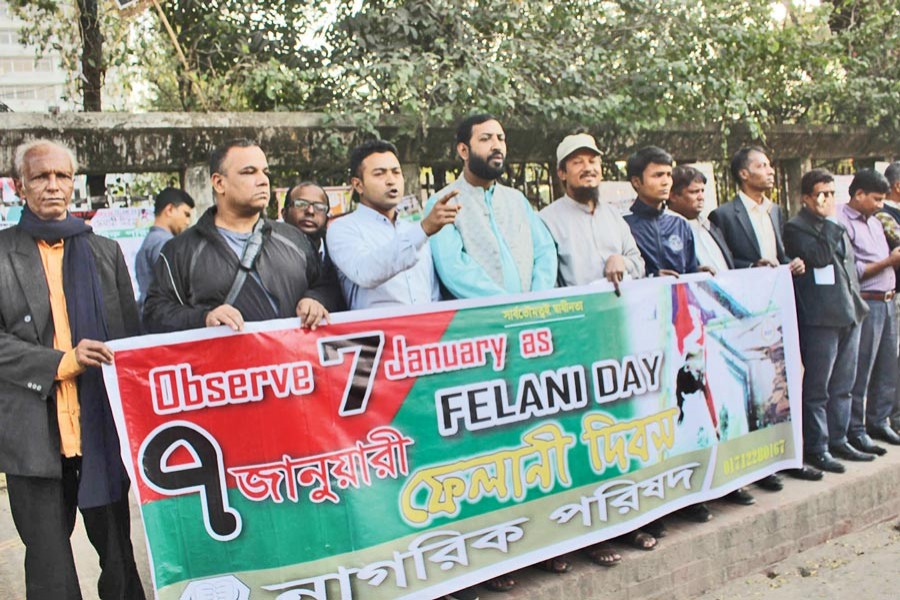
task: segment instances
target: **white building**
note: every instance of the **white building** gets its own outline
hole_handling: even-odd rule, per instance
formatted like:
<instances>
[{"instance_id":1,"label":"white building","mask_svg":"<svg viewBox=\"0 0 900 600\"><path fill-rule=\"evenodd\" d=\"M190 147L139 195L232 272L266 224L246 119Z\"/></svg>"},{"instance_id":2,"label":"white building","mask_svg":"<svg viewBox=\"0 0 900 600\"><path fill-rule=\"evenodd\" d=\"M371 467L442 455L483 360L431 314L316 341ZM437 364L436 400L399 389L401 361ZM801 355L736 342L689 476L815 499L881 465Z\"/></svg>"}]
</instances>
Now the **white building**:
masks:
<instances>
[{"instance_id":1,"label":"white building","mask_svg":"<svg viewBox=\"0 0 900 600\"><path fill-rule=\"evenodd\" d=\"M0 100L15 112L46 112L53 109L64 110L73 110L78 109L73 102L63 100L65 93L66 73L61 67L59 57L50 50L44 57L37 59L37 48L25 45L20 39L19 32L21 23L11 16L7 2L0 0Z\"/></svg>"}]
</instances>

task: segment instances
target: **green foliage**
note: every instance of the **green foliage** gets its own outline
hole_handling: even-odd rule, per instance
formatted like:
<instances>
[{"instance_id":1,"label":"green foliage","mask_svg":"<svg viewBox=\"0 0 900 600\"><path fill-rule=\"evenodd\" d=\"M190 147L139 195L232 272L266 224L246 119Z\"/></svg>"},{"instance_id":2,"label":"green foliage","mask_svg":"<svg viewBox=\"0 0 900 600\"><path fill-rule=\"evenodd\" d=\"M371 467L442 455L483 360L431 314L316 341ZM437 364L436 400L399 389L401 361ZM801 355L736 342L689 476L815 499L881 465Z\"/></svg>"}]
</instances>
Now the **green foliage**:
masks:
<instances>
[{"instance_id":1,"label":"green foliage","mask_svg":"<svg viewBox=\"0 0 900 600\"><path fill-rule=\"evenodd\" d=\"M122 36L123 22L105 5L109 64L130 65L151 89L147 107L158 110L297 110L323 112L375 135L379 124L398 125L408 138L421 139L429 126L453 124L460 116L478 110L494 111L509 122L552 128L585 125L628 136L678 123L713 125L726 132L739 125L761 138L767 125L779 123L854 124L882 127L888 135L900 133L900 20L896 3L871 0L831 0L820 5L784 0L781 18L774 17L772 0L495 0L372 0L363 2L291 0L170 0L162 4L195 76L187 76L154 10L131 21L130 35ZM30 29L38 38L47 27L33 19L60 9L66 0L13 1L33 20ZM346 137L335 132L320 140L328 152L344 152Z\"/></svg>"}]
</instances>

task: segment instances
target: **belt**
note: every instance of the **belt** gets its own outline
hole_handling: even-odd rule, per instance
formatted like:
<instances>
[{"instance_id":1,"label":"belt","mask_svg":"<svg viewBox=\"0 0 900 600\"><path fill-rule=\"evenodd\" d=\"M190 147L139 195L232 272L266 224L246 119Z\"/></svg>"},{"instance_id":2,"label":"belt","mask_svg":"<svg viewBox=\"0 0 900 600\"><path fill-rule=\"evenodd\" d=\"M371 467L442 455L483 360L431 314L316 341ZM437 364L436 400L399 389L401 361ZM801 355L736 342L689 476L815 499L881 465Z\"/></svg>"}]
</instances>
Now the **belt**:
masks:
<instances>
[{"instance_id":1,"label":"belt","mask_svg":"<svg viewBox=\"0 0 900 600\"><path fill-rule=\"evenodd\" d=\"M870 300L887 302L893 299L895 295L895 291L894 290L886 292L879 292L863 291L860 293L862 298L866 300Z\"/></svg>"}]
</instances>

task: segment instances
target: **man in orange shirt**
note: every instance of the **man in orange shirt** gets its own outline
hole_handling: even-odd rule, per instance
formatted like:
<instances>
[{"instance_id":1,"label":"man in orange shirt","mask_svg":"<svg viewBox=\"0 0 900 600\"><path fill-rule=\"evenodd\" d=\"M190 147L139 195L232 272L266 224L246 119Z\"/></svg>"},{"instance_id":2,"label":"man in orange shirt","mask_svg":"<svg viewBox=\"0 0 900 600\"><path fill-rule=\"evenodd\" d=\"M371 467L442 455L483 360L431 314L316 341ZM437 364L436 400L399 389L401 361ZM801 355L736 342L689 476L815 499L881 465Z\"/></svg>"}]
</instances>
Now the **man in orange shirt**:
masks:
<instances>
[{"instance_id":1,"label":"man in orange shirt","mask_svg":"<svg viewBox=\"0 0 900 600\"><path fill-rule=\"evenodd\" d=\"M0 233L0 386L0 472L6 473L11 514L26 550L25 580L28 599L77 600L81 597L70 541L78 507L88 536L99 555L102 572L97 584L101 600L144 600L144 595L131 546L128 495L129 481L121 461L117 435L99 366L112 362L113 354L104 341L137 334L139 327L134 295L122 252L116 242L94 235L84 222L68 214L77 166L73 153L59 143L39 139L17 147L14 160L17 194L26 201L20 224Z\"/></svg>"}]
</instances>

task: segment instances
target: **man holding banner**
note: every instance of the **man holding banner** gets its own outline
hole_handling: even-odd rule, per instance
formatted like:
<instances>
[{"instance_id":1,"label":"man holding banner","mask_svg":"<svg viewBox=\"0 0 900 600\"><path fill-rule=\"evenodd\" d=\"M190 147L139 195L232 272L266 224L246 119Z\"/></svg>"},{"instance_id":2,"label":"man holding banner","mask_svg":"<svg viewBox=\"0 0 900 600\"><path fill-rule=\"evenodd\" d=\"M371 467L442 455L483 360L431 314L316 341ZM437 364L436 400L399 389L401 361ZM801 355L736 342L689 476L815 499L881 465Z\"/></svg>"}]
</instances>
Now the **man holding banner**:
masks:
<instances>
[{"instance_id":1,"label":"man holding banner","mask_svg":"<svg viewBox=\"0 0 900 600\"><path fill-rule=\"evenodd\" d=\"M239 139L227 143L212 153L210 160L211 181L217 204L208 210L193 227L164 246L156 265L156 273L144 306L144 324L150 332L165 332L225 325L236 331L242 330L245 322L299 316L304 326L316 328L338 301L336 286L330 286L323 276L315 252L306 236L295 227L266 219L260 214L269 202L270 190L267 159L255 141Z\"/></svg>"},{"instance_id":2,"label":"man holding banner","mask_svg":"<svg viewBox=\"0 0 900 600\"><path fill-rule=\"evenodd\" d=\"M129 480L121 461L119 443L99 366L112 363L113 355L106 341L139 334L138 316L130 280L121 249L116 243L93 234L90 227L68 213L78 164L72 151L49 140L36 140L17 147L15 155L16 189L26 203L20 224L0 233L0 383L0 413L4 414L0 446L0 471L6 473L10 511L25 548L25 584L28 599L76 600L82 598L70 541L78 508L89 539L99 555L102 572L97 585L101 600L143 600L144 593L135 563L130 537Z\"/></svg>"}]
</instances>

